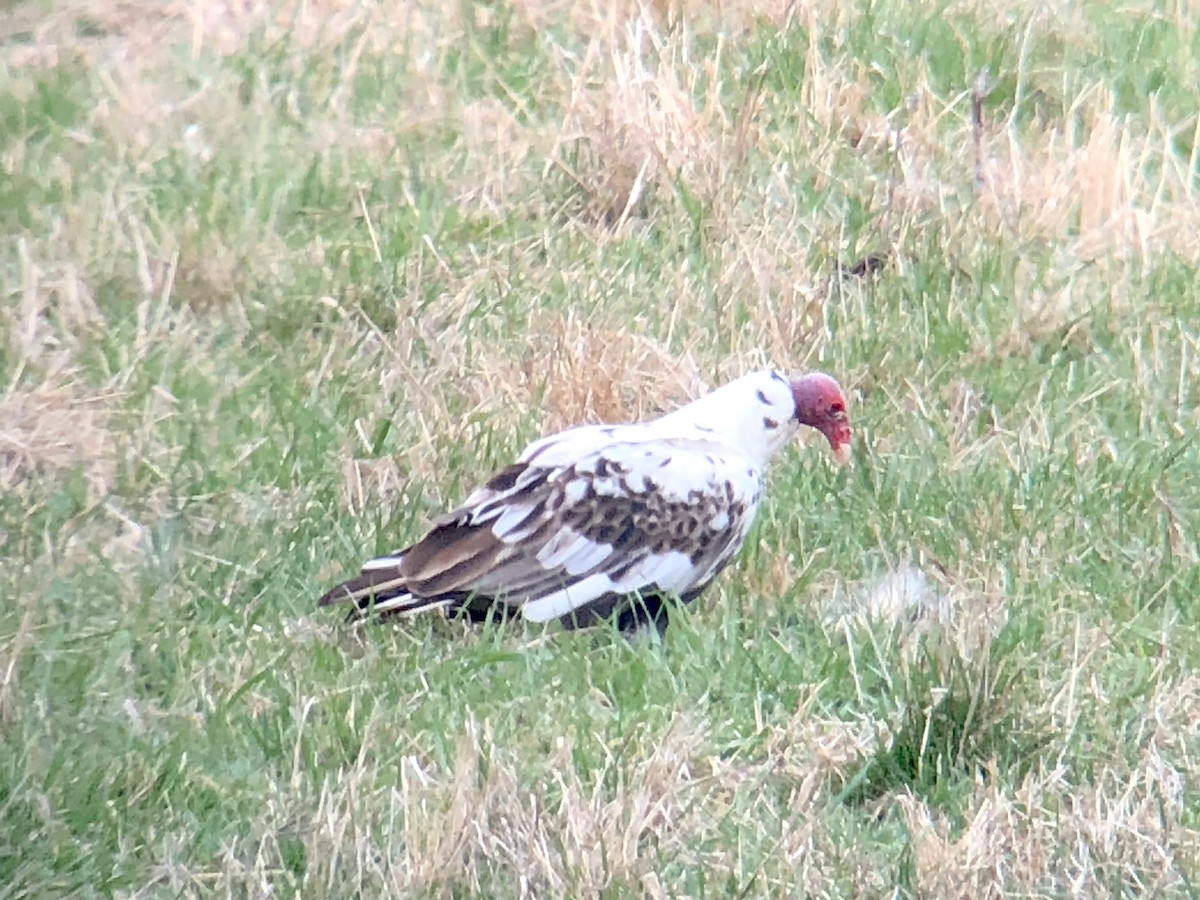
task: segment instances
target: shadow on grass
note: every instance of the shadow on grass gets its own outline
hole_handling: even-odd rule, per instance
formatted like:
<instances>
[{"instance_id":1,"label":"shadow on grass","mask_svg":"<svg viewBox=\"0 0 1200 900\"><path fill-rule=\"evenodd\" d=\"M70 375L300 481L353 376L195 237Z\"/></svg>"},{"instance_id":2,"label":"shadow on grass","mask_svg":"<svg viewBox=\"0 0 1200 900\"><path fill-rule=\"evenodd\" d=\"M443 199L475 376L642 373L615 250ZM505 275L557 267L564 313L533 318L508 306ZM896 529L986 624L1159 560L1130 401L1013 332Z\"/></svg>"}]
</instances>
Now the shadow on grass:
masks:
<instances>
[{"instance_id":1,"label":"shadow on grass","mask_svg":"<svg viewBox=\"0 0 1200 900\"><path fill-rule=\"evenodd\" d=\"M892 735L836 788L835 802L858 806L892 793L906 791L930 804L950 805L960 785L973 783L978 777L992 778L1002 770L1008 783L1019 783L1039 758L1038 753L1052 741L1049 724L1040 718L1030 719L1023 686L1022 669L1013 655L1014 642L1001 635L974 659L934 638L920 637L905 658L903 648L892 662L900 671L892 677L894 711L888 718Z\"/></svg>"}]
</instances>

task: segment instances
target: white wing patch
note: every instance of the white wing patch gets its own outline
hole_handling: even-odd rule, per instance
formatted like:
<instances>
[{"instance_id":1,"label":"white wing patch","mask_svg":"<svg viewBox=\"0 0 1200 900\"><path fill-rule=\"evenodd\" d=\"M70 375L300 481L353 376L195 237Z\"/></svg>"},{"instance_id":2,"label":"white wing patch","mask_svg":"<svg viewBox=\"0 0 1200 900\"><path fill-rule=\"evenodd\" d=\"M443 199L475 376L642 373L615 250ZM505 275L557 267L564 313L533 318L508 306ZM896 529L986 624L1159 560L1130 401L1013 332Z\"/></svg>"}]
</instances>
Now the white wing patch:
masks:
<instances>
[{"instance_id":1,"label":"white wing patch","mask_svg":"<svg viewBox=\"0 0 1200 900\"><path fill-rule=\"evenodd\" d=\"M547 571L562 567L569 575L580 575L593 569L614 553L614 548L610 545L596 542L564 526L553 538L538 551L535 558Z\"/></svg>"},{"instance_id":2,"label":"white wing patch","mask_svg":"<svg viewBox=\"0 0 1200 900\"><path fill-rule=\"evenodd\" d=\"M545 622L567 615L606 595L633 593L642 588L652 585L671 593L683 593L695 571L695 567L688 555L675 551L652 555L616 581L604 572L597 572L576 583L534 600L528 600L521 607L522 616L531 621Z\"/></svg>"},{"instance_id":3,"label":"white wing patch","mask_svg":"<svg viewBox=\"0 0 1200 900\"><path fill-rule=\"evenodd\" d=\"M497 537L504 538L515 532L519 527L529 522L533 511L527 506L514 505L503 509L491 528ZM530 522L530 527L536 527L537 522Z\"/></svg>"},{"instance_id":4,"label":"white wing patch","mask_svg":"<svg viewBox=\"0 0 1200 900\"><path fill-rule=\"evenodd\" d=\"M362 567L363 571L368 571L382 569L399 566L402 560L402 554L397 553L391 555L383 556L372 559L364 563Z\"/></svg>"}]
</instances>

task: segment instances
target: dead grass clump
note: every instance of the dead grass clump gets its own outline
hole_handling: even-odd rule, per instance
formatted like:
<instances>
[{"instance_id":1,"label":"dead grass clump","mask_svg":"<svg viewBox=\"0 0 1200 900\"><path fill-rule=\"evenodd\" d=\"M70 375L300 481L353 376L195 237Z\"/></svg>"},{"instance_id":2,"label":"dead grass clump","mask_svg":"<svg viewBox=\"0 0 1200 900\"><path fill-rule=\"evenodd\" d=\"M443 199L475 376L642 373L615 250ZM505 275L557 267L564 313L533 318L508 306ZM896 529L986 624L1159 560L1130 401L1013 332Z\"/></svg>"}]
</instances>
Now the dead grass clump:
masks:
<instances>
[{"instance_id":1,"label":"dead grass clump","mask_svg":"<svg viewBox=\"0 0 1200 900\"><path fill-rule=\"evenodd\" d=\"M1192 166L1172 149L1179 126L1167 120L1152 102L1146 123L1116 115L1112 94L1091 88L1076 99L1064 120L1028 129L1016 140L1010 127L991 129L976 121L979 226L988 233L1009 235L1027 250L1015 260L1014 333L1001 342L1006 348L1021 350L1033 343L1056 339L1069 324L1094 307L1121 308L1127 304L1126 280L1166 253L1192 260L1200 256L1200 217Z\"/></svg>"},{"instance_id":2,"label":"dead grass clump","mask_svg":"<svg viewBox=\"0 0 1200 900\"><path fill-rule=\"evenodd\" d=\"M462 169L469 179L463 183L456 198L459 205L477 215L486 214L500 219L509 214L529 181L523 165L531 155L537 139L532 129L522 124L512 109L497 98L486 98L467 104L461 111L463 158Z\"/></svg>"},{"instance_id":3,"label":"dead grass clump","mask_svg":"<svg viewBox=\"0 0 1200 900\"><path fill-rule=\"evenodd\" d=\"M1073 783L1063 769L1029 774L1012 795L981 782L961 833L914 796L900 798L911 833L919 894L928 896L969 898L1051 892L1093 897L1127 896L1131 893L1158 895L1181 886L1194 861L1195 837L1184 824L1184 774L1168 764L1152 746L1131 769L1116 766L1101 771L1093 783Z\"/></svg>"},{"instance_id":4,"label":"dead grass clump","mask_svg":"<svg viewBox=\"0 0 1200 900\"><path fill-rule=\"evenodd\" d=\"M1156 222L1155 207L1168 209L1191 196L1185 173L1175 172L1161 156L1163 136L1137 135L1131 122L1119 120L1113 113L1111 96L1097 100L1081 96L1075 116L1027 135L1019 144L1003 135L991 142L981 169L981 208L995 228L1014 231L1025 241L1069 242L1073 256L1081 262L1097 262L1114 255L1120 258L1129 255L1145 264L1150 253L1183 236L1190 245L1195 215L1185 215L1193 224L1182 229L1168 216ZM1152 157L1157 164L1146 166Z\"/></svg>"},{"instance_id":5,"label":"dead grass clump","mask_svg":"<svg viewBox=\"0 0 1200 900\"><path fill-rule=\"evenodd\" d=\"M664 414L706 393L708 388L691 353L674 354L661 343L630 328L610 329L586 323L570 315L547 322L540 330L543 338L532 341L528 352L520 362L520 384L528 405L544 410L542 428L545 433L588 422L620 423L641 421Z\"/></svg>"},{"instance_id":6,"label":"dead grass clump","mask_svg":"<svg viewBox=\"0 0 1200 900\"><path fill-rule=\"evenodd\" d=\"M812 250L807 230L794 207L785 213L788 221L770 214L731 228L720 250L720 269L717 275L718 308L710 314L734 357L757 353L776 364L807 369L823 357L832 339L827 320L831 278L813 270L810 261ZM735 213L731 221L743 218Z\"/></svg>"},{"instance_id":7,"label":"dead grass clump","mask_svg":"<svg viewBox=\"0 0 1200 900\"><path fill-rule=\"evenodd\" d=\"M615 228L632 217L648 215L657 194L683 190L703 206L711 203L728 182L735 138L720 98L720 51L710 59L694 59L687 34L664 36L650 15L644 14L626 23L617 39L594 38L577 65L564 58L564 71L570 80L562 126L547 167L558 166L584 195L584 216Z\"/></svg>"},{"instance_id":8,"label":"dead grass clump","mask_svg":"<svg viewBox=\"0 0 1200 900\"><path fill-rule=\"evenodd\" d=\"M508 754L488 744L486 729L469 721L452 772L438 773L409 760L403 768L404 844L392 859L396 888L403 893L450 884L466 885L476 892L489 888L489 877L523 885L523 896L591 896L612 887L635 887L651 896L666 896L653 866L662 857L686 851L686 842L704 820L695 808L701 783L695 756L703 744L704 731L680 717L663 735L633 741L620 765L629 776L606 787L604 778L588 784L578 778L571 739L560 739L548 771L557 773L549 783L533 784L522 778Z\"/></svg>"},{"instance_id":9,"label":"dead grass clump","mask_svg":"<svg viewBox=\"0 0 1200 900\"><path fill-rule=\"evenodd\" d=\"M665 33L684 28L696 34L735 36L764 21L784 29L797 17L814 16L825 22L835 21L845 14L847 7L832 0L804 3L791 0L639 0L516 0L514 7L523 20L536 30L544 30L553 25L565 23L575 35L585 39L599 35L609 39L618 33L631 21L641 18L651 21Z\"/></svg>"},{"instance_id":10,"label":"dead grass clump","mask_svg":"<svg viewBox=\"0 0 1200 900\"><path fill-rule=\"evenodd\" d=\"M355 57L391 50L399 28L408 25L415 29L428 27L428 8L421 2L407 2L398 16L392 8L361 0L289 0L281 3L258 0L211 0L203 3L191 3L177 9L187 25L193 58L205 52L225 56L245 50L248 40L258 31L267 45L286 40L305 50L329 49L342 44L352 35L357 41ZM442 10L441 20L457 18L452 10Z\"/></svg>"},{"instance_id":11,"label":"dead grass clump","mask_svg":"<svg viewBox=\"0 0 1200 900\"><path fill-rule=\"evenodd\" d=\"M1189 674L1176 681L1161 679L1152 695L1148 707L1150 714L1143 722L1145 731L1137 735L1138 741L1145 741L1147 746L1173 759L1191 762L1196 739L1200 736L1200 675Z\"/></svg>"},{"instance_id":12,"label":"dead grass clump","mask_svg":"<svg viewBox=\"0 0 1200 900\"><path fill-rule=\"evenodd\" d=\"M815 52L808 60L806 106L814 143L840 134L870 165L856 191L867 207L878 211L873 225L880 248L904 247L909 234L920 236L935 222L945 231L942 243L949 264L970 271L981 252L993 253L998 241L1020 248L1013 259L1013 330L1008 336L988 335L982 352L1021 353L1061 335L1066 327L1094 306L1123 307L1126 281L1166 253L1193 260L1200 254L1200 222L1192 163L1173 148L1186 124L1170 121L1153 102L1145 120L1116 115L1113 94L1089 87L1073 100L1065 117L1021 127L1019 137L1013 121L987 119L986 79L951 96L939 96L925 80L915 85L904 106L883 116L865 104L862 83ZM816 183L824 182L819 154L814 154Z\"/></svg>"},{"instance_id":13,"label":"dead grass clump","mask_svg":"<svg viewBox=\"0 0 1200 900\"><path fill-rule=\"evenodd\" d=\"M708 725L682 712L666 727L633 732L619 754L585 777L571 737L557 738L546 759L530 760L526 747L496 742L487 723L467 718L451 760L443 766L412 753L401 760L397 785L389 766L377 767L377 720L353 723L363 742L356 761L325 783L315 813L293 814L295 784L280 783L256 829L260 845L229 854L240 863L223 877L241 882L280 865L278 839L304 845L305 879L335 887L347 883L399 895L454 890L491 894L499 885L521 896L590 896L610 890L655 897L678 895L680 873L702 867L713 883L751 885L763 895L797 889L835 896L847 878L883 892L890 881L891 853L884 862L857 839L840 843L827 789L892 738L878 723L824 719L804 700L789 721L762 724L764 753L714 753ZM1197 685L1192 678L1162 685L1148 704L1163 728L1143 733L1133 762L1098 765L1094 776L1081 781L1062 766L1036 770L1003 782L994 762L980 767L963 816L944 814L916 794L897 791L893 801L908 827L912 888L919 896L970 897L1068 893L1092 897L1165 892L1179 887L1194 860L1196 840L1186 821L1187 744L1195 739ZM779 831L765 846L712 840L715 834L731 827ZM272 816L287 827L268 827Z\"/></svg>"},{"instance_id":14,"label":"dead grass clump","mask_svg":"<svg viewBox=\"0 0 1200 900\"><path fill-rule=\"evenodd\" d=\"M284 240L272 233L253 233L240 237L206 230L191 213L155 255L162 273L148 281L156 286L155 294L162 298L160 302L201 312L244 301L256 285L269 278L279 269L280 261L290 258Z\"/></svg>"},{"instance_id":15,"label":"dead grass clump","mask_svg":"<svg viewBox=\"0 0 1200 900\"><path fill-rule=\"evenodd\" d=\"M881 723L865 720L850 721L828 718L813 714L812 702L802 702L789 721L779 725L766 724L766 762L771 771L795 785L793 797L787 806L798 817L814 813L817 805L826 795L828 784L847 781L851 773L876 751L881 740L887 741L888 735Z\"/></svg>"},{"instance_id":16,"label":"dead grass clump","mask_svg":"<svg viewBox=\"0 0 1200 900\"><path fill-rule=\"evenodd\" d=\"M166 62L163 54L177 41L184 41L194 60L205 54L228 56L242 51L257 32L269 43L286 38L306 49L341 42L347 35L362 29L372 50L390 47L393 33L363 27L397 21L376 4L359 0L294 0L269 3L262 0L205 0L201 2L146 3L135 0L80 0L48 12L40 2L17 5L0 34L31 34L33 39L13 46L11 60L18 65L56 64L64 53L94 56L99 54L141 58L147 64ZM404 5L415 14L428 5L411 1ZM447 11L436 6L438 20L447 20ZM425 9L425 16L416 20L428 24L430 9Z\"/></svg>"},{"instance_id":17,"label":"dead grass clump","mask_svg":"<svg viewBox=\"0 0 1200 900\"><path fill-rule=\"evenodd\" d=\"M349 457L342 464L343 487L342 494L344 505L356 515L362 515L380 501L393 501L405 495L406 488L412 480L411 472L394 457L388 456L383 458ZM369 447L369 440L360 423L356 423L356 431L361 443Z\"/></svg>"},{"instance_id":18,"label":"dead grass clump","mask_svg":"<svg viewBox=\"0 0 1200 900\"><path fill-rule=\"evenodd\" d=\"M166 40L179 23L181 4L149 4L132 0L84 0L75 3L50 5L38 2L18 4L6 13L4 23L0 28L0 37L28 34L31 39L18 41L0 40L0 50L11 65L18 69L52 68L67 60L82 56L89 59L115 52L123 55L128 48L131 55L154 51L159 43Z\"/></svg>"},{"instance_id":19,"label":"dead grass clump","mask_svg":"<svg viewBox=\"0 0 1200 900\"><path fill-rule=\"evenodd\" d=\"M80 342L94 329L104 323L86 278L72 261L49 261L36 258L34 249L24 237L17 241L20 269L19 305L0 313L0 319L6 319L10 335L11 348L18 362L18 373L32 371L47 377L62 375L67 378Z\"/></svg>"},{"instance_id":20,"label":"dead grass clump","mask_svg":"<svg viewBox=\"0 0 1200 900\"><path fill-rule=\"evenodd\" d=\"M0 398L0 491L17 491L22 482L42 474L52 474L80 468L86 481L90 500L94 501L108 493L115 476L114 448L112 443L111 410L114 395L94 392L74 382L60 380L30 389L12 388Z\"/></svg>"},{"instance_id":21,"label":"dead grass clump","mask_svg":"<svg viewBox=\"0 0 1200 900\"><path fill-rule=\"evenodd\" d=\"M591 422L619 423L641 421L663 414L705 393L708 389L690 352L676 355L656 340L626 329L608 329L573 317L539 316L530 321L525 351L518 359L506 353L476 354L474 368L463 370L463 352L455 352L451 336L462 332L451 328L436 338L437 360L414 362L414 353L404 351L420 336L405 337L406 327L387 337L387 350L377 343L375 361L363 364L377 371L381 389L375 415L354 424L354 449L345 467L347 503L358 511L379 497L399 497L410 480L417 476L438 484L446 450L452 446L480 447L481 431L504 433L533 430L540 435ZM372 457L374 438L385 418L406 443L394 456ZM409 322L420 333L425 327Z\"/></svg>"},{"instance_id":22,"label":"dead grass clump","mask_svg":"<svg viewBox=\"0 0 1200 900\"><path fill-rule=\"evenodd\" d=\"M552 26L566 24L574 34L585 38L603 36L610 38L619 33L630 20L643 17L665 26L664 11L670 0L514 0L513 9L535 31L542 31Z\"/></svg>"},{"instance_id":23,"label":"dead grass clump","mask_svg":"<svg viewBox=\"0 0 1200 900\"><path fill-rule=\"evenodd\" d=\"M709 727L688 714L677 714L668 727L635 731L603 768L583 777L574 741L558 737L548 759L537 761L533 777L523 748L493 743L487 724L467 719L452 762L443 768L410 754L400 764L400 784L384 800L369 761L370 726L365 727L361 759L323 792L320 812L303 834L309 874L349 873L363 881L379 877L396 896L458 888L485 895L501 885L521 896L595 896L607 890L653 897L678 896L680 876L701 867L712 883L769 886L782 874L801 868L803 884L826 893L848 864L869 878L870 858L831 846L821 815L830 774L850 765L875 741L869 726L816 719L804 703L789 723L766 725L766 754L732 755L712 751ZM736 826L755 832L778 825L781 837L765 850L713 840L721 830ZM363 808L373 809L377 829L363 828Z\"/></svg>"}]
</instances>

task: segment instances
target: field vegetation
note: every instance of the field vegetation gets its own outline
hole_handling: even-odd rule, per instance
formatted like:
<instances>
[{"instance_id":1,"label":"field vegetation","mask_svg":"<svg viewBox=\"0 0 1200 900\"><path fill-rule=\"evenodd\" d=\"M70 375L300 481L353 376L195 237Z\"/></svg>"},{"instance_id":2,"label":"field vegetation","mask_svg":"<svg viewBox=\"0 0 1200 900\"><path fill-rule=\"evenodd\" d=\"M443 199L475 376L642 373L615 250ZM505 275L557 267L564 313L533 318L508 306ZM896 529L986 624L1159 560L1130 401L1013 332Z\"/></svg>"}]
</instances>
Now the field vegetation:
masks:
<instances>
[{"instance_id":1,"label":"field vegetation","mask_svg":"<svg viewBox=\"0 0 1200 900\"><path fill-rule=\"evenodd\" d=\"M0 0L0 897L812 897L1193 896L1200 890L1200 32L1190 0L991 2L420 0ZM818 438L784 452L747 552L659 646L518 623L475 628L434 615L395 626L352 629L314 599L367 557L402 545L535 436L572 423L651 417L732 376L764 365L831 371L850 392L855 464L836 470Z\"/></svg>"}]
</instances>

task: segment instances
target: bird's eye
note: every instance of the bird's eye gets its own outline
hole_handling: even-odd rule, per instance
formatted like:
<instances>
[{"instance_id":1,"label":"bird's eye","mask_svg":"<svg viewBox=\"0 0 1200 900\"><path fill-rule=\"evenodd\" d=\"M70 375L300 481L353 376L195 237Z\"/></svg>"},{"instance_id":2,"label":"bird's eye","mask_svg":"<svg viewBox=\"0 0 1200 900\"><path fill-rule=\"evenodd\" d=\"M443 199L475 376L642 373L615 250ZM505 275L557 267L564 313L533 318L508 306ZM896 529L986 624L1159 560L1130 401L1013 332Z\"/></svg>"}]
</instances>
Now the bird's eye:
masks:
<instances>
[{"instance_id":1,"label":"bird's eye","mask_svg":"<svg viewBox=\"0 0 1200 900\"><path fill-rule=\"evenodd\" d=\"M844 412L844 404L839 401L834 401L830 407L830 412L835 413L840 413Z\"/></svg>"}]
</instances>

